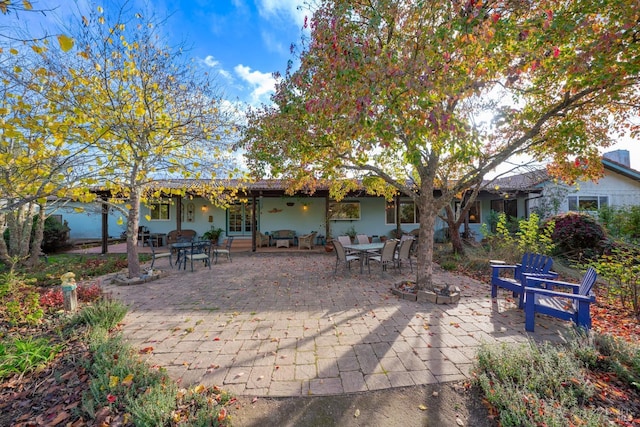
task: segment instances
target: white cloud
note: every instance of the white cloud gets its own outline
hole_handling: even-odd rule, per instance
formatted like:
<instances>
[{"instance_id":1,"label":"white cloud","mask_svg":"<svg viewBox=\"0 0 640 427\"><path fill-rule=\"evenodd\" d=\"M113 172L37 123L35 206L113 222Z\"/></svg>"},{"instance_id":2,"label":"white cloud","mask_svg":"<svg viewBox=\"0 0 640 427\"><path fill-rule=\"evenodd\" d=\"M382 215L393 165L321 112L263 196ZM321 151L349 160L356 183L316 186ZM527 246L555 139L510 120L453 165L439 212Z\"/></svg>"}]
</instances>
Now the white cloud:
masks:
<instances>
[{"instance_id":1,"label":"white cloud","mask_svg":"<svg viewBox=\"0 0 640 427\"><path fill-rule=\"evenodd\" d=\"M271 73L264 73L256 70L252 71L250 67L240 64L235 67L234 70L239 77L248 83L253 89L251 93L251 98L250 102L253 104L257 104L261 102L268 102L268 95L274 91L276 81Z\"/></svg>"},{"instance_id":2,"label":"white cloud","mask_svg":"<svg viewBox=\"0 0 640 427\"><path fill-rule=\"evenodd\" d=\"M213 69L220 75L229 82L233 83L234 79L230 72L226 70L222 67L220 63L215 57L211 55L207 55L201 62L206 66Z\"/></svg>"},{"instance_id":3,"label":"white cloud","mask_svg":"<svg viewBox=\"0 0 640 427\"><path fill-rule=\"evenodd\" d=\"M206 65L213 68L217 67L219 65L219 61L218 61L211 55L209 55L205 57L204 60L205 65Z\"/></svg>"},{"instance_id":4,"label":"white cloud","mask_svg":"<svg viewBox=\"0 0 640 427\"><path fill-rule=\"evenodd\" d=\"M274 16L286 19L291 19L296 23L294 24L301 26L303 23L304 17L310 13L303 7L298 7L303 5L303 0L259 0L257 3L260 15L266 18L272 17Z\"/></svg>"}]
</instances>

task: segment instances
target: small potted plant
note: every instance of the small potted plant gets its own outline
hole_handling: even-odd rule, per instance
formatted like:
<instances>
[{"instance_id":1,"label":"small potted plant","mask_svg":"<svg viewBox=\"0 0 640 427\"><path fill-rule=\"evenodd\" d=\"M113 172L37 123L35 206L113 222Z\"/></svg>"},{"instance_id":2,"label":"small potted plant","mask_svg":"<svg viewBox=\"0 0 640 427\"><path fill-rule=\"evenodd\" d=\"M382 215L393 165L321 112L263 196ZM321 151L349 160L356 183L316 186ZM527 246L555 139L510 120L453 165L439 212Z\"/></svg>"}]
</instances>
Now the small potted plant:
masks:
<instances>
[{"instance_id":1,"label":"small potted plant","mask_svg":"<svg viewBox=\"0 0 640 427\"><path fill-rule=\"evenodd\" d=\"M332 238L330 237L329 236L326 240L324 247L326 252L328 253L333 251L334 249L334 247L332 243Z\"/></svg>"},{"instance_id":2,"label":"small potted plant","mask_svg":"<svg viewBox=\"0 0 640 427\"><path fill-rule=\"evenodd\" d=\"M209 240L210 240L213 245L217 245L218 243L219 238L223 231L223 229L218 227L211 226L211 229L203 233L203 238Z\"/></svg>"},{"instance_id":3,"label":"small potted plant","mask_svg":"<svg viewBox=\"0 0 640 427\"><path fill-rule=\"evenodd\" d=\"M344 232L347 236L349 236L352 241L354 241L358 233L357 232L354 226L352 226Z\"/></svg>"}]
</instances>

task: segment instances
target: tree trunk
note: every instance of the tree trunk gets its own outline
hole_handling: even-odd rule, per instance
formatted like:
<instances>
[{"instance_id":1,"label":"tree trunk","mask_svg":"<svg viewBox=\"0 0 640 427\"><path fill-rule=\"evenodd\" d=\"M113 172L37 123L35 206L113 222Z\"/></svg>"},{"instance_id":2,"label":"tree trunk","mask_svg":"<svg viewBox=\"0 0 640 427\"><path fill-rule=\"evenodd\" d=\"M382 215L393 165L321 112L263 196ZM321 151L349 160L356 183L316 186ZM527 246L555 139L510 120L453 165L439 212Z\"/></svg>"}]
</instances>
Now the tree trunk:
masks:
<instances>
[{"instance_id":1,"label":"tree trunk","mask_svg":"<svg viewBox=\"0 0 640 427\"><path fill-rule=\"evenodd\" d=\"M419 203L419 218L420 224L418 241L417 262L417 277L416 288L419 290L433 290L433 266L434 230L437 213L434 209L433 198L430 194L425 195L424 191L417 199Z\"/></svg>"},{"instance_id":2,"label":"tree trunk","mask_svg":"<svg viewBox=\"0 0 640 427\"><path fill-rule=\"evenodd\" d=\"M34 211L32 203L19 206L15 211L8 212L6 215L7 227L9 230L9 241L8 254L11 264L20 263L24 263L29 255L31 236L31 232L33 224L33 215Z\"/></svg>"},{"instance_id":3,"label":"tree trunk","mask_svg":"<svg viewBox=\"0 0 640 427\"><path fill-rule=\"evenodd\" d=\"M451 244L452 246L452 250L454 254L464 255L464 248L459 230L459 226L455 223L449 226L449 232Z\"/></svg>"},{"instance_id":4,"label":"tree trunk","mask_svg":"<svg viewBox=\"0 0 640 427\"><path fill-rule=\"evenodd\" d=\"M2 235L0 235L0 261L6 266L12 269L13 266L4 237L4 228L0 228L2 231ZM0 214L0 224L5 224L7 220L4 212Z\"/></svg>"},{"instance_id":5,"label":"tree trunk","mask_svg":"<svg viewBox=\"0 0 640 427\"><path fill-rule=\"evenodd\" d=\"M455 219L455 213L451 206L447 205L445 208L446 215L443 219L446 221L449 231L449 236L452 247L453 253L463 255L464 253L464 248L462 244L462 241L459 230L462 220L463 216L469 211L464 209L458 214L460 215L457 221Z\"/></svg>"},{"instance_id":6,"label":"tree trunk","mask_svg":"<svg viewBox=\"0 0 640 427\"><path fill-rule=\"evenodd\" d=\"M137 249L138 233L140 196L141 190L137 188L132 189L129 202L131 206L128 213L127 220L127 250L128 272L128 278L135 278L140 276L140 266Z\"/></svg>"},{"instance_id":7,"label":"tree trunk","mask_svg":"<svg viewBox=\"0 0 640 427\"><path fill-rule=\"evenodd\" d=\"M46 217L45 212L45 204L39 204L39 210L37 215L37 219L30 248L30 253L28 262L28 266L33 268L33 267L37 266L40 261L40 255L42 252L42 247L41 249L44 234L45 222Z\"/></svg>"}]
</instances>

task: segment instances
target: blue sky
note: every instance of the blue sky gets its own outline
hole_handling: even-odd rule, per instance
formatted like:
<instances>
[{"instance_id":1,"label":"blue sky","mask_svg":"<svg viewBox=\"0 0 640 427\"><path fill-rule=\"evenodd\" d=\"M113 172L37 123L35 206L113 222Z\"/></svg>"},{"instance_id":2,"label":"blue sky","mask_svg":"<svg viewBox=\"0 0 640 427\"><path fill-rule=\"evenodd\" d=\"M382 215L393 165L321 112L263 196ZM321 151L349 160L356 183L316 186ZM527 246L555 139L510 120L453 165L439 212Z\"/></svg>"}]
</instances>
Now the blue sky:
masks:
<instances>
[{"instance_id":1,"label":"blue sky","mask_svg":"<svg viewBox=\"0 0 640 427\"><path fill-rule=\"evenodd\" d=\"M297 7L304 0L129 0L128 5L132 13L150 9L157 19L165 20L159 28L170 45L184 44L192 57L218 76L218 82L229 99L257 105L262 102L268 102L274 86L273 71L285 72L287 61L293 58L289 50L292 43L299 44L301 39L301 29L306 12ZM57 34L56 28L78 21L77 15L88 15L91 7L101 6L107 11L117 11L124 0L101 0L93 3L89 0L31 0L34 10L47 12L21 12L4 16L0 22L2 32L27 26L31 37L39 37L44 33Z\"/></svg>"},{"instance_id":2,"label":"blue sky","mask_svg":"<svg viewBox=\"0 0 640 427\"><path fill-rule=\"evenodd\" d=\"M287 61L292 58L290 51L291 44L300 42L302 25L305 13L297 8L300 0L176 0L166 2L166 6L158 6L158 14L170 14L165 30L175 40L184 40L187 46L192 46L191 54L218 73L228 93L250 103L267 102L274 85L272 73L276 71L283 73L286 69ZM160 1L152 4L159 5Z\"/></svg>"}]
</instances>

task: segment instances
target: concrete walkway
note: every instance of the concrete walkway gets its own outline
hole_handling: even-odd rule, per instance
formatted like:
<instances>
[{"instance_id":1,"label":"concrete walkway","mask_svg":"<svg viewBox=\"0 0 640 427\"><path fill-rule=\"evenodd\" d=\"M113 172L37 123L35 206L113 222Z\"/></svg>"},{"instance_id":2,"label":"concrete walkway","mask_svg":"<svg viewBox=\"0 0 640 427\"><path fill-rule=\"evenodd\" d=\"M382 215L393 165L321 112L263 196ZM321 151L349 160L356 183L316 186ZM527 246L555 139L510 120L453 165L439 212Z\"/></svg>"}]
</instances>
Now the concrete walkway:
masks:
<instances>
[{"instance_id":1,"label":"concrete walkway","mask_svg":"<svg viewBox=\"0 0 640 427\"><path fill-rule=\"evenodd\" d=\"M105 290L131 307L124 324L124 335L149 363L166 368L171 376L186 386L197 384L218 385L237 395L277 396L329 395L457 380L467 378L480 343L519 343L529 340L562 340L571 324L554 319L537 318L535 335L524 332L524 312L517 308L507 292L492 302L488 284L437 269L436 281L460 286L463 298L457 305L438 305L400 300L389 292L392 283L416 277L406 269L381 273L379 266L370 274L360 274L356 265L351 271L339 269L334 279L335 255L319 253L243 253L234 255L232 264L222 259L210 270L199 265L195 272L170 270L167 259L160 260L155 266L169 272L168 277L138 285L120 286L106 283Z\"/></svg>"}]
</instances>

